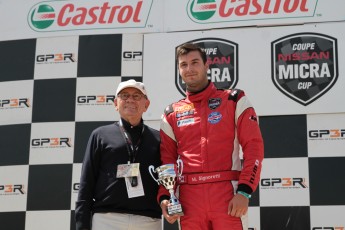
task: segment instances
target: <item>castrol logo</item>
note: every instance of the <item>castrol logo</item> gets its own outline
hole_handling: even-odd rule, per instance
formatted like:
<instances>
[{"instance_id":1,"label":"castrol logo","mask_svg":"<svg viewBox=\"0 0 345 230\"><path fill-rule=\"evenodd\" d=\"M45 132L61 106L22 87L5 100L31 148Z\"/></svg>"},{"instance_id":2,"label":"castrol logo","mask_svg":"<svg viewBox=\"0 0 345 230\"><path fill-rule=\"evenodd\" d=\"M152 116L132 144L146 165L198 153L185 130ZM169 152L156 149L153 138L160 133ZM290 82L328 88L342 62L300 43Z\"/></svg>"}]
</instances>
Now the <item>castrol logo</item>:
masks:
<instances>
[{"instance_id":1,"label":"castrol logo","mask_svg":"<svg viewBox=\"0 0 345 230\"><path fill-rule=\"evenodd\" d=\"M145 28L153 0L125 0L93 1L74 1L47 1L36 4L30 10L27 17L28 23L31 29L40 32L45 32L88 29L103 29L126 28Z\"/></svg>"},{"instance_id":2,"label":"castrol logo","mask_svg":"<svg viewBox=\"0 0 345 230\"><path fill-rule=\"evenodd\" d=\"M265 0L253 0L249 1L245 0L189 0L187 7L187 14L191 20L197 23L210 23L225 22L245 20L279 19L295 17L310 17L314 14L318 1L312 0L281 0L277 1Z\"/></svg>"}]
</instances>

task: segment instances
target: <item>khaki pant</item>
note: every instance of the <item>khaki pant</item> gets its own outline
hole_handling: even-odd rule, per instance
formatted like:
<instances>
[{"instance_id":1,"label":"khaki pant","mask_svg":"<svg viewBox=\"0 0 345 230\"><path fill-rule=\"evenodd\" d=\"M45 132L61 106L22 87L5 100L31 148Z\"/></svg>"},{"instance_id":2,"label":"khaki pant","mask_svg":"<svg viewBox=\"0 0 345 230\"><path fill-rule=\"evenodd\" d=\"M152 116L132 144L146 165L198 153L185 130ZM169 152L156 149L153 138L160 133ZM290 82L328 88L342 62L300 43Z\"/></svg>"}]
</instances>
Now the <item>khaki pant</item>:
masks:
<instances>
[{"instance_id":1,"label":"khaki pant","mask_svg":"<svg viewBox=\"0 0 345 230\"><path fill-rule=\"evenodd\" d=\"M92 221L92 230L159 230L163 229L162 219L157 219L149 217L137 215L130 214L114 213L94 213Z\"/></svg>"}]
</instances>

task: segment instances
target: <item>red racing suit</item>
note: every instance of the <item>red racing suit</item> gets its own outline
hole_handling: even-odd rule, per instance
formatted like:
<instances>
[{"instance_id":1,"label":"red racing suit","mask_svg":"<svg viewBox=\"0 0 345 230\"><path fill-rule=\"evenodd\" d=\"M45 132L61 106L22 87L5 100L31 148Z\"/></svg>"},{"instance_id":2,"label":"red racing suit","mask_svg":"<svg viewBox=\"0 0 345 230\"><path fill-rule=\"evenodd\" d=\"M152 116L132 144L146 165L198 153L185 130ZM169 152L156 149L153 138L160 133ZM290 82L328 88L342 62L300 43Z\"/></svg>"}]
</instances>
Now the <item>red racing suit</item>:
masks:
<instances>
[{"instance_id":1,"label":"red racing suit","mask_svg":"<svg viewBox=\"0 0 345 230\"><path fill-rule=\"evenodd\" d=\"M181 224L182 230L191 229L245 229L240 218L228 216L228 204L238 190L251 194L256 189L259 182L264 152L263 141L255 111L248 100L243 91L237 89L229 90L217 89L211 81L204 90L195 94L187 93L187 97L167 107L162 117L160 130L161 140L161 158L162 164L176 163L179 157L183 163L183 170L182 175L195 175L187 180L193 184L180 184L179 189L179 200L182 206L184 214L181 218ZM237 172L240 176L234 179L216 180L222 177L224 172ZM161 184L157 198L159 202L169 195L168 191ZM240 155L240 148L242 148L243 156L243 162Z\"/></svg>"}]
</instances>

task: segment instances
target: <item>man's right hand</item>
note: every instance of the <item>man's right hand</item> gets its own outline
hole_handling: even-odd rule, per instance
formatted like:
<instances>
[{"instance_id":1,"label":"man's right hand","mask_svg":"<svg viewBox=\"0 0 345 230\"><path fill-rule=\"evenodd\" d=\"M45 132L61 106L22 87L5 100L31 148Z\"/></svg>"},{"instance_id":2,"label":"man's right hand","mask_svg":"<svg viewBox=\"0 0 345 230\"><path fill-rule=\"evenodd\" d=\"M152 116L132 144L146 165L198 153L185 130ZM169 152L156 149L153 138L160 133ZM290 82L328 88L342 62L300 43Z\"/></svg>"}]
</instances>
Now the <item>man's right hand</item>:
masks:
<instances>
[{"instance_id":1,"label":"man's right hand","mask_svg":"<svg viewBox=\"0 0 345 230\"><path fill-rule=\"evenodd\" d=\"M176 214L172 215L169 215L167 209L169 205L171 205L168 200L163 200L160 205L161 209L162 209L162 213L164 217L167 221L168 222L171 224L173 224L178 218L179 220L180 215Z\"/></svg>"}]
</instances>

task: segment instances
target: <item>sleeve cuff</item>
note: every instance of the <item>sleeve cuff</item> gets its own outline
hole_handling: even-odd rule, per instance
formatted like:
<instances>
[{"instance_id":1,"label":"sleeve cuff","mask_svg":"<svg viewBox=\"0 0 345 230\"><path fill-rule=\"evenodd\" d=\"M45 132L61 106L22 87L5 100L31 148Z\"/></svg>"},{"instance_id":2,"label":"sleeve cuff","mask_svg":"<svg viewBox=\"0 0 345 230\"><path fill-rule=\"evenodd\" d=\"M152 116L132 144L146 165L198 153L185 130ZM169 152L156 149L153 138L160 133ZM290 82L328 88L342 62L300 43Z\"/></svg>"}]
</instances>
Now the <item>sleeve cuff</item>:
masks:
<instances>
[{"instance_id":1,"label":"sleeve cuff","mask_svg":"<svg viewBox=\"0 0 345 230\"><path fill-rule=\"evenodd\" d=\"M159 203L160 205L162 201L165 200L170 200L170 197L166 195L163 195L159 197Z\"/></svg>"},{"instance_id":2,"label":"sleeve cuff","mask_svg":"<svg viewBox=\"0 0 345 230\"><path fill-rule=\"evenodd\" d=\"M250 186L249 186L245 184L239 184L236 192L240 191L244 192L248 194L252 194L253 192L253 191Z\"/></svg>"}]
</instances>

